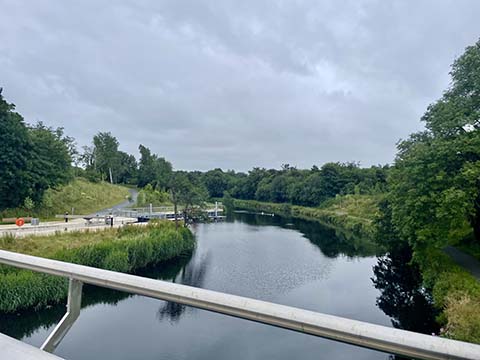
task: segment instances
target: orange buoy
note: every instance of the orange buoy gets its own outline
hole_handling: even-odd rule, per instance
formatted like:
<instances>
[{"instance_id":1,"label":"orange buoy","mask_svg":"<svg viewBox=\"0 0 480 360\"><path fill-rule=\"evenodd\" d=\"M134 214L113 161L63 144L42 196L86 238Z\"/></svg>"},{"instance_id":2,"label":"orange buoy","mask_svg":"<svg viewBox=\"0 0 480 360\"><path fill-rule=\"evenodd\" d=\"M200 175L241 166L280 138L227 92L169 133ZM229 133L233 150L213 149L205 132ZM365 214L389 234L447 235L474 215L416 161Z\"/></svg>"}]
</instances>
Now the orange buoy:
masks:
<instances>
[{"instance_id":1,"label":"orange buoy","mask_svg":"<svg viewBox=\"0 0 480 360\"><path fill-rule=\"evenodd\" d=\"M22 226L25 224L25 220L23 218L19 218L15 220L17 221L15 222L17 226L21 227Z\"/></svg>"}]
</instances>

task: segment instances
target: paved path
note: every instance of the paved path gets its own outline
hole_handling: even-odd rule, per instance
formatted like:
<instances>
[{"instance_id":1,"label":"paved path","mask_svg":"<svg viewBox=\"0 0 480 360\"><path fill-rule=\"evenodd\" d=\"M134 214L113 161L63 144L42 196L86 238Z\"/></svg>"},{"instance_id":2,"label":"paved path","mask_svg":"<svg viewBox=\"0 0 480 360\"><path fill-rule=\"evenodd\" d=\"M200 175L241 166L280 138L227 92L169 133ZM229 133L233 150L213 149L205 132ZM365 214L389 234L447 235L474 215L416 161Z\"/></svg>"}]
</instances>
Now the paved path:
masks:
<instances>
[{"instance_id":1,"label":"paved path","mask_svg":"<svg viewBox=\"0 0 480 360\"><path fill-rule=\"evenodd\" d=\"M108 215L113 211L117 210L121 210L130 207L135 206L138 196L138 190L136 189L127 189L130 193L131 197L132 200L126 200L123 202L112 207L97 211L97 212L90 214L92 215L96 215L103 216Z\"/></svg>"},{"instance_id":2,"label":"paved path","mask_svg":"<svg viewBox=\"0 0 480 360\"><path fill-rule=\"evenodd\" d=\"M105 224L104 217L113 211L123 209L130 206L136 202L138 195L138 191L135 189L128 189L131 195L132 201L126 200L121 203L109 208L101 210L92 214L94 217L91 224L87 223L84 219L71 219L67 224L63 220L59 221L43 222L35 226L26 223L23 227L19 228L14 224L4 225L0 225L0 237L7 235L12 235L16 237L23 237L33 235L45 235L54 234L59 231L63 232L68 231L102 230L111 227ZM114 227L120 227L126 224L135 222L138 219L116 216L114 223ZM96 217L98 214L98 220Z\"/></svg>"},{"instance_id":3,"label":"paved path","mask_svg":"<svg viewBox=\"0 0 480 360\"><path fill-rule=\"evenodd\" d=\"M30 224L26 224L20 228L15 225L0 225L0 237L8 235L12 235L19 238L35 235L51 235L60 232L85 231L96 231L110 228L112 226L105 224L104 217L100 217L98 220L94 219L93 224L88 224L84 219L73 219L66 223L62 221L48 222L44 222L37 226L33 226ZM116 217L113 226L114 228L121 227L127 224L136 222L137 219L124 217Z\"/></svg>"},{"instance_id":4,"label":"paved path","mask_svg":"<svg viewBox=\"0 0 480 360\"><path fill-rule=\"evenodd\" d=\"M480 280L480 262L475 258L452 246L448 246L444 251L460 266L471 273L479 282Z\"/></svg>"}]
</instances>

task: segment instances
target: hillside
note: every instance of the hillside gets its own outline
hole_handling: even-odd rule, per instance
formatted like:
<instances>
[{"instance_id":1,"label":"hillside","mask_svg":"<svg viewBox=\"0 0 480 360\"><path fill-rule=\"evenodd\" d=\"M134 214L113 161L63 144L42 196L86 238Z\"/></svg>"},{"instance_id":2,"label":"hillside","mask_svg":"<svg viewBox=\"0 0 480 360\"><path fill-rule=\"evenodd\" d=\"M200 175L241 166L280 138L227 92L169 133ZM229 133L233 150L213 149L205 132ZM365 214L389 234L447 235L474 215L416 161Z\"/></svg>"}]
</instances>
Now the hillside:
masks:
<instances>
[{"instance_id":1,"label":"hillside","mask_svg":"<svg viewBox=\"0 0 480 360\"><path fill-rule=\"evenodd\" d=\"M30 210L24 208L8 209L0 213L0 218L20 216L34 216L43 219L48 218L52 218L57 214L64 214L67 210L70 214L73 206L75 214L88 214L114 205L126 200L129 196L128 188L103 182L94 183L82 178L76 178L68 184L55 189L48 189L45 193L41 204Z\"/></svg>"}]
</instances>

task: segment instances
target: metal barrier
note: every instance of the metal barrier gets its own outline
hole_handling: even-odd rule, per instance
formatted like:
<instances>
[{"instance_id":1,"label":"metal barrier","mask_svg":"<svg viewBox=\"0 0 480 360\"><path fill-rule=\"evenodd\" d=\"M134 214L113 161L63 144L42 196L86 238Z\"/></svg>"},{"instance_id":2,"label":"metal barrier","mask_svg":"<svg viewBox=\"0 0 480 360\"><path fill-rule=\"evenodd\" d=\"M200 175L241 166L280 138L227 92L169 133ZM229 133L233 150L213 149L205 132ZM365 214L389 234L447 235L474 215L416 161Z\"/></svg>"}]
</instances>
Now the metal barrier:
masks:
<instances>
[{"instance_id":1,"label":"metal barrier","mask_svg":"<svg viewBox=\"0 0 480 360\"><path fill-rule=\"evenodd\" d=\"M480 359L480 345L472 344L368 323L277 304L168 282L53 260L0 250L0 263L26 269L69 278L70 280L68 307L67 313L41 348L51 352L61 340L79 314L82 283L86 283L188 305L207 310L263 323L296 331L386 352L422 359Z\"/></svg>"},{"instance_id":2,"label":"metal barrier","mask_svg":"<svg viewBox=\"0 0 480 360\"><path fill-rule=\"evenodd\" d=\"M17 340L9 337L0 333L0 358L7 360L64 360L61 358L41 350L23 342Z\"/></svg>"}]
</instances>

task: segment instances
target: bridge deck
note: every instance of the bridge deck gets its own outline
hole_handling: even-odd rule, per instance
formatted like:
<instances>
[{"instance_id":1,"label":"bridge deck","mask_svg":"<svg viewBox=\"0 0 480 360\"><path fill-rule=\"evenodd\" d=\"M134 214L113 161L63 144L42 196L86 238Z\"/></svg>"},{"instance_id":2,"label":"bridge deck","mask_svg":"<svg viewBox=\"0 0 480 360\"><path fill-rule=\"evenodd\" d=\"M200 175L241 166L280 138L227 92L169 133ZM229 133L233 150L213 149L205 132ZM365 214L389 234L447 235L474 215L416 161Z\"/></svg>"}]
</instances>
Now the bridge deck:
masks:
<instances>
[{"instance_id":1,"label":"bridge deck","mask_svg":"<svg viewBox=\"0 0 480 360\"><path fill-rule=\"evenodd\" d=\"M62 358L56 356L25 343L12 338L0 333L0 359L17 360L62 360Z\"/></svg>"}]
</instances>

